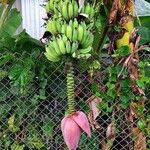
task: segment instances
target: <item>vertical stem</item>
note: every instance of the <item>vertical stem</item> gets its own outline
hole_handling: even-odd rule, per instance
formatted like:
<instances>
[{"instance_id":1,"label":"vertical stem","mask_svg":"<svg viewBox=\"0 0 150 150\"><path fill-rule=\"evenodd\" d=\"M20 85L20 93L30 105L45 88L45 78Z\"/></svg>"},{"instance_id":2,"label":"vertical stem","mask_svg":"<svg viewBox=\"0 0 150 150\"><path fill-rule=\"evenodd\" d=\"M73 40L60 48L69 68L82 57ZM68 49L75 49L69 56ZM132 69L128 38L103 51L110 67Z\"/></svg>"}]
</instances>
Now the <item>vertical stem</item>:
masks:
<instances>
[{"instance_id":1,"label":"vertical stem","mask_svg":"<svg viewBox=\"0 0 150 150\"><path fill-rule=\"evenodd\" d=\"M73 69L72 62L68 62L70 63L67 63L67 94L68 108L68 114L73 114L71 113L75 112L75 108L74 93L74 73Z\"/></svg>"}]
</instances>

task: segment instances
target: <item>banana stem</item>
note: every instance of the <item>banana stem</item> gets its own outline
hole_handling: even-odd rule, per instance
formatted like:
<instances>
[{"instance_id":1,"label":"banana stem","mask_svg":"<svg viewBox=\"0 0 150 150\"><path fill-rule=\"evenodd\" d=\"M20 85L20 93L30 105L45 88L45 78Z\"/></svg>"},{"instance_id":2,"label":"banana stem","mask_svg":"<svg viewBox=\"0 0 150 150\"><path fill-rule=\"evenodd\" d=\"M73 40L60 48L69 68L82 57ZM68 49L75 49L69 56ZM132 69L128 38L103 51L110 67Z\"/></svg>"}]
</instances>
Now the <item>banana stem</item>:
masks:
<instances>
[{"instance_id":1,"label":"banana stem","mask_svg":"<svg viewBox=\"0 0 150 150\"><path fill-rule=\"evenodd\" d=\"M67 68L68 66L67 71L67 94L68 108L68 114L71 114L75 112L75 107L74 92L74 73L73 69L72 62L68 62L70 63L67 63Z\"/></svg>"}]
</instances>

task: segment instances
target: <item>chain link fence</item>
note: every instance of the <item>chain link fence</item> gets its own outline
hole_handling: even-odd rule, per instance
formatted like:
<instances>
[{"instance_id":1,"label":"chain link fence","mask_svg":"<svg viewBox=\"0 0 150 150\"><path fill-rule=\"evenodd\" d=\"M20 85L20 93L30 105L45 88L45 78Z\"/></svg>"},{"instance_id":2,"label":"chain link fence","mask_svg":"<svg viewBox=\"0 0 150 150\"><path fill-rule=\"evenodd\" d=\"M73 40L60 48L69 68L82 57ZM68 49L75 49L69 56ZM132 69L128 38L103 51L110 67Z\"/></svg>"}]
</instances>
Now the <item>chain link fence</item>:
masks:
<instances>
[{"instance_id":1,"label":"chain link fence","mask_svg":"<svg viewBox=\"0 0 150 150\"><path fill-rule=\"evenodd\" d=\"M5 53L0 55L1 61L0 68L0 150L68 150L64 142L60 128L60 122L64 115L67 108L66 81L66 77L65 68L63 63L58 64L50 63L43 55L43 53L38 55L36 54L7 54ZM120 107L121 104L120 99L113 100L106 95L106 84L109 80L110 77L108 71L108 67L112 65L112 60L108 55L104 54L100 56L101 67L95 71L92 77L89 76L90 71L88 69L88 64L91 62L83 61L75 61L74 64L75 86L75 93L76 109L84 111L87 115L91 124L92 136L90 139L83 133L80 140L79 150L101 150L99 149L107 150L111 149L116 150L124 150L133 149L132 143L136 137L131 136L131 132L130 132L132 124L126 119L126 115L129 110L129 108ZM147 98L144 110L145 115L149 115L150 103L148 99L150 96L149 85L145 89L145 93ZM141 53L139 57L143 60L149 60L150 55L146 53ZM126 92L127 93L131 92L129 88Z\"/></svg>"}]
</instances>

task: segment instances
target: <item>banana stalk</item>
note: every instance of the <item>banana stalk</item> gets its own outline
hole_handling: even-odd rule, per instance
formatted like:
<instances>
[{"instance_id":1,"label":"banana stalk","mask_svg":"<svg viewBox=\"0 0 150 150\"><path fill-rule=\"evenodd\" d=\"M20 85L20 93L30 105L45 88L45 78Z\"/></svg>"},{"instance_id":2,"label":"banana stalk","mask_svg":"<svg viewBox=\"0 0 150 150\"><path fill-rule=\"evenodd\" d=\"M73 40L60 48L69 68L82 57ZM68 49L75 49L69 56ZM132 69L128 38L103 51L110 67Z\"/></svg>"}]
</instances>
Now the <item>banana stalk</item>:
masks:
<instances>
[{"instance_id":1,"label":"banana stalk","mask_svg":"<svg viewBox=\"0 0 150 150\"><path fill-rule=\"evenodd\" d=\"M67 69L67 94L68 108L68 114L71 114L75 112L75 108L74 93L74 74L72 62L68 62L66 63Z\"/></svg>"}]
</instances>

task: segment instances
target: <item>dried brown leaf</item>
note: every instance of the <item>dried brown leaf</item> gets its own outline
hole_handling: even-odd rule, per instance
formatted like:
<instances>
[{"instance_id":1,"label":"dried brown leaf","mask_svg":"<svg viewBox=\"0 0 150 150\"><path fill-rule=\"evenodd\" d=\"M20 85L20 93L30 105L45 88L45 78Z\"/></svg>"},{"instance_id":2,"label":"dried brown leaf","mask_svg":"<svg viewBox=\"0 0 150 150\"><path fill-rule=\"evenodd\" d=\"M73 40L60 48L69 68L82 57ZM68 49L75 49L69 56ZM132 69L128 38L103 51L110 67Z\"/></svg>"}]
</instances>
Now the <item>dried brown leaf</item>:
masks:
<instances>
[{"instance_id":1,"label":"dried brown leaf","mask_svg":"<svg viewBox=\"0 0 150 150\"><path fill-rule=\"evenodd\" d=\"M111 24L115 22L116 20L118 9L119 4L118 6L119 2L119 0L114 0L112 6L111 11L109 17L109 24Z\"/></svg>"},{"instance_id":2,"label":"dried brown leaf","mask_svg":"<svg viewBox=\"0 0 150 150\"><path fill-rule=\"evenodd\" d=\"M140 131L137 127L133 128L132 127L132 132L136 138L134 142L134 150L146 150L147 149L146 146L147 148L146 143L146 137L144 133Z\"/></svg>"},{"instance_id":3,"label":"dried brown leaf","mask_svg":"<svg viewBox=\"0 0 150 150\"><path fill-rule=\"evenodd\" d=\"M111 139L113 142L115 139L115 132L116 134L115 129L116 131L115 125L116 124L112 123L108 125L110 126L107 127L106 135L107 139Z\"/></svg>"},{"instance_id":4,"label":"dried brown leaf","mask_svg":"<svg viewBox=\"0 0 150 150\"><path fill-rule=\"evenodd\" d=\"M100 113L100 111L97 106L100 104L101 100L100 98L93 95L87 100L87 101L89 105L91 111L90 112L88 115L89 120L92 128L93 130L96 129L100 129L100 125L99 124L96 120L97 117Z\"/></svg>"},{"instance_id":5,"label":"dried brown leaf","mask_svg":"<svg viewBox=\"0 0 150 150\"><path fill-rule=\"evenodd\" d=\"M99 111L98 106L102 100L101 99L101 98L95 96L91 96L88 100L89 105L93 115L93 117L94 121L97 117L97 115L98 117L100 113L100 109Z\"/></svg>"}]
</instances>

